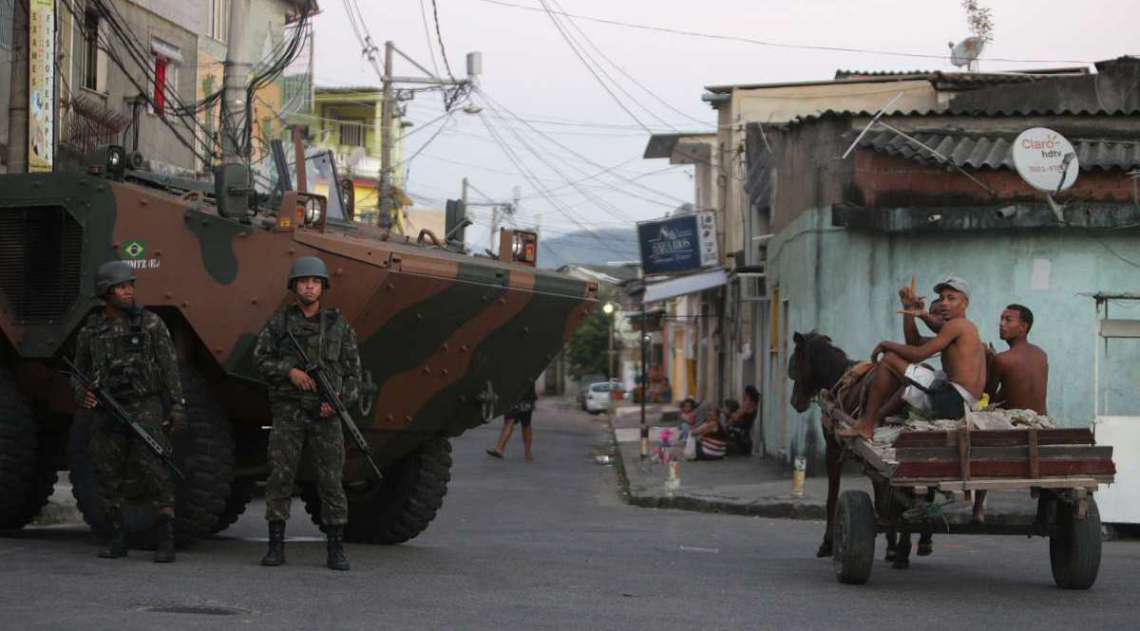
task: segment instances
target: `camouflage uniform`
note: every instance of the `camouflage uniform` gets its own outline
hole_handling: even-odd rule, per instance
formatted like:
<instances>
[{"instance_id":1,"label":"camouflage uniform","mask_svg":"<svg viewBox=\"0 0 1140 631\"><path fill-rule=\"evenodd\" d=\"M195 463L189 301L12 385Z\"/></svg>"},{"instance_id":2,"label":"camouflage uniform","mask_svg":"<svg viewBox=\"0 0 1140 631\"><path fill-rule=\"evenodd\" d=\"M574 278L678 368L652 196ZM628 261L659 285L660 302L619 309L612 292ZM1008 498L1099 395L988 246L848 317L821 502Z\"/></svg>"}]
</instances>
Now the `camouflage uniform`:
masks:
<instances>
[{"instance_id":1,"label":"camouflage uniform","mask_svg":"<svg viewBox=\"0 0 1140 631\"><path fill-rule=\"evenodd\" d=\"M266 487L266 519L271 522L288 520L297 467L306 444L316 471L323 523L328 526L342 526L347 523L348 513L347 501L342 484L345 455L343 435L340 422L336 416L320 418L320 394L299 390L287 376L292 368L304 369L286 332L290 330L304 348L311 360L320 362L347 407L356 403L361 381L361 367L356 337L352 328L337 310L325 309L312 318L306 318L297 306L287 306L277 311L259 335L254 352L254 359L259 372L268 384L273 420L269 439L268 458L271 472Z\"/></svg>"},{"instance_id":2,"label":"camouflage uniform","mask_svg":"<svg viewBox=\"0 0 1140 631\"><path fill-rule=\"evenodd\" d=\"M170 449L169 441L162 429L164 395L171 402L183 402L176 352L167 327L157 315L138 306L117 318L102 310L90 316L77 336L75 362L79 369L92 376L165 448ZM174 507L175 489L169 468L127 427L95 407L90 449L95 469L100 509L109 520L116 520L123 503L124 485L131 478L136 476L154 508ZM82 402L85 392L82 385L74 383L76 399Z\"/></svg>"}]
</instances>

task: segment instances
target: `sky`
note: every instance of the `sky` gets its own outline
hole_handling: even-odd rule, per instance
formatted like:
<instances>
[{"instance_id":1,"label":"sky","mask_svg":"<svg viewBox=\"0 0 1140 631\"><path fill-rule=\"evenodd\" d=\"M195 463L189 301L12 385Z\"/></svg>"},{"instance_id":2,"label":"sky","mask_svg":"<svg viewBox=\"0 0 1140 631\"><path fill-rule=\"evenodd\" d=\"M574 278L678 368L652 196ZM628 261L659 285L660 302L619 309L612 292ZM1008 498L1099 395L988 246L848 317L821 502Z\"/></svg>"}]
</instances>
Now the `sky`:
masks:
<instances>
[{"instance_id":1,"label":"sky","mask_svg":"<svg viewBox=\"0 0 1140 631\"><path fill-rule=\"evenodd\" d=\"M444 198L458 198L463 176L472 183L471 201L510 201L517 186L521 200L513 221L521 227L539 225L544 235L623 226L662 216L693 198L691 168L641 158L651 133L713 130L716 113L700 99L706 85L831 79L837 69L884 70L956 70L949 62L947 44L971 35L959 0L497 0L436 0L440 36L455 77L464 76L466 52L481 51L483 71L469 103L482 109L479 113L456 112L433 124L445 112L439 95L421 92L407 104L407 155L419 154L409 162L408 188L420 206L442 207ZM993 11L994 40L983 53L981 70L994 71L1081 64L1138 52L1133 31L1140 0L981 0ZM368 32L381 49L387 39L426 68L445 74L430 0L355 0ZM346 11L347 0L321 0L321 13L315 20L315 70L317 86L379 85L379 77L363 56ZM555 12L754 41L694 37L558 16L559 23L590 63L580 60L544 8ZM469 242L489 231L489 209L474 207ZM412 65L397 58L395 75L418 75ZM786 45L858 49L878 52L806 49Z\"/></svg>"}]
</instances>

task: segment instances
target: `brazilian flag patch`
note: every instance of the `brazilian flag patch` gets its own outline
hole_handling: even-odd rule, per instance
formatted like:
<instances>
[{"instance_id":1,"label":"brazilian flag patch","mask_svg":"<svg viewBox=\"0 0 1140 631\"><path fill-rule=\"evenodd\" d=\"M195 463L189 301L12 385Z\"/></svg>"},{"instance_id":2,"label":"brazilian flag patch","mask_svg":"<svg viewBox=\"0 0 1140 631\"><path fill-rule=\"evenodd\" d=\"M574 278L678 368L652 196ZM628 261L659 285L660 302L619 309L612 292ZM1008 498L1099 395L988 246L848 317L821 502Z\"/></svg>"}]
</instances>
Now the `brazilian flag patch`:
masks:
<instances>
[{"instance_id":1,"label":"brazilian flag patch","mask_svg":"<svg viewBox=\"0 0 1140 631\"><path fill-rule=\"evenodd\" d=\"M132 240L124 243L122 249L123 254L129 259L142 259L145 255L145 243L141 240Z\"/></svg>"}]
</instances>

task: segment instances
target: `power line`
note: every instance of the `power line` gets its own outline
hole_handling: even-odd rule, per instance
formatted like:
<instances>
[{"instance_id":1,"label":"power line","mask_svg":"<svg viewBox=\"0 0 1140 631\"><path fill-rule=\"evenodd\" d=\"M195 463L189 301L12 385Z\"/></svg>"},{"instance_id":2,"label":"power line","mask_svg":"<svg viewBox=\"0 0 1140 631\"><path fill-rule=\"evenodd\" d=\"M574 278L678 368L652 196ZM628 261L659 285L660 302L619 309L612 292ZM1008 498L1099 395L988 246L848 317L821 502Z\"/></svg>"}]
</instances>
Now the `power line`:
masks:
<instances>
[{"instance_id":1,"label":"power line","mask_svg":"<svg viewBox=\"0 0 1140 631\"><path fill-rule=\"evenodd\" d=\"M608 213L616 219L623 220L631 219L624 215L615 207L594 196L568 177L545 156L525 139L517 129L511 127L510 130L522 145L553 172L564 180L590 202L600 209ZM497 115L500 119L504 118L494 105L488 104L488 108ZM585 172L581 167L574 163L569 163L572 168ZM550 194L549 190L545 193Z\"/></svg>"},{"instance_id":2,"label":"power line","mask_svg":"<svg viewBox=\"0 0 1140 631\"><path fill-rule=\"evenodd\" d=\"M575 45L544 0L540 1L558 32L567 43L575 55L586 68L599 84L610 96L619 107L647 133L653 133L647 125L636 116L602 79L591 65L585 58Z\"/></svg>"},{"instance_id":3,"label":"power line","mask_svg":"<svg viewBox=\"0 0 1140 631\"><path fill-rule=\"evenodd\" d=\"M484 98L486 103L496 105L516 120L520 121L526 127L553 144L585 163L595 167L604 169L606 167L583 154L571 148L538 129L528 122L518 117L508 108L499 103L484 90L478 88L478 94ZM688 203L687 201L673 195L659 191L634 180L611 172L612 176L637 188L670 200L674 203ZM614 187L618 191L622 190Z\"/></svg>"},{"instance_id":4,"label":"power line","mask_svg":"<svg viewBox=\"0 0 1140 631\"><path fill-rule=\"evenodd\" d=\"M935 54L835 46L803 44L792 44L731 35L719 34L628 22L620 20L562 12L556 12L564 16L613 26L699 38L734 42L775 48L868 54L900 57L947 60L948 55L944 54ZM980 57L979 61L991 61L1015 63L1042 63L1087 64L1095 62L1086 60L1046 59L1023 59L992 57ZM518 4L502 0L477 0L484 3L534 12L544 12L543 8Z\"/></svg>"},{"instance_id":5,"label":"power line","mask_svg":"<svg viewBox=\"0 0 1140 631\"><path fill-rule=\"evenodd\" d=\"M441 33L440 24L438 13L438 9L436 0L431 0L437 40L439 45L443 62L449 78L454 82L455 78L452 72L449 62Z\"/></svg>"},{"instance_id":6,"label":"power line","mask_svg":"<svg viewBox=\"0 0 1140 631\"><path fill-rule=\"evenodd\" d=\"M531 184L536 189L545 192L545 190L532 172L500 137L485 115L479 114L480 118L491 134L496 140L504 153L520 172ZM609 244L574 216L570 209L547 195L546 200L557 211L577 225L597 242L608 249L612 246Z\"/></svg>"},{"instance_id":7,"label":"power line","mask_svg":"<svg viewBox=\"0 0 1140 631\"><path fill-rule=\"evenodd\" d=\"M670 110L688 119L707 126L708 122L696 118L675 107L639 81L600 49L577 24L573 19L568 17L566 21L573 27L584 41L591 47L606 61L620 73L627 78L635 85L640 88L652 98ZM557 0L550 0L566 16L565 10Z\"/></svg>"},{"instance_id":8,"label":"power line","mask_svg":"<svg viewBox=\"0 0 1140 631\"><path fill-rule=\"evenodd\" d=\"M424 0L419 0L421 18L424 29L425 37L432 66L435 74L439 74L438 66L434 52L434 45L432 41L425 7Z\"/></svg>"}]
</instances>

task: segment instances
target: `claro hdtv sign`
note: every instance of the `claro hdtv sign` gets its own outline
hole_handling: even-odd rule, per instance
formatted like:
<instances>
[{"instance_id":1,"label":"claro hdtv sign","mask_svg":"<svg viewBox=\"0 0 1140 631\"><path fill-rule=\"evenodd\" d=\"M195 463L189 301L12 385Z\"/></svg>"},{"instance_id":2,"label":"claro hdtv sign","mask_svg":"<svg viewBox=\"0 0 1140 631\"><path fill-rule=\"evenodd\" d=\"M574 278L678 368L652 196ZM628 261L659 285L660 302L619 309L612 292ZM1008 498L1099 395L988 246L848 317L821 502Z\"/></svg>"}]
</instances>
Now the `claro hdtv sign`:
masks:
<instances>
[{"instance_id":1,"label":"claro hdtv sign","mask_svg":"<svg viewBox=\"0 0 1140 631\"><path fill-rule=\"evenodd\" d=\"M642 264L645 274L677 273L692 270L717 263L717 249L715 215L711 212L702 212L696 214L679 216L666 219L639 223L637 227Z\"/></svg>"},{"instance_id":2,"label":"claro hdtv sign","mask_svg":"<svg viewBox=\"0 0 1140 631\"><path fill-rule=\"evenodd\" d=\"M1049 193L1057 193L1070 187L1077 178L1079 166L1073 145L1059 133L1047 128L1038 127L1027 129L1017 136L1012 147L1012 155L1015 167L1020 176L1033 188Z\"/></svg>"}]
</instances>

